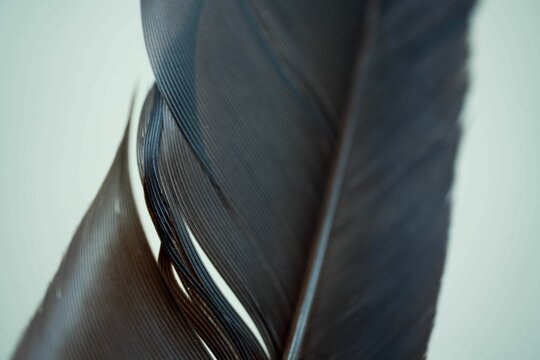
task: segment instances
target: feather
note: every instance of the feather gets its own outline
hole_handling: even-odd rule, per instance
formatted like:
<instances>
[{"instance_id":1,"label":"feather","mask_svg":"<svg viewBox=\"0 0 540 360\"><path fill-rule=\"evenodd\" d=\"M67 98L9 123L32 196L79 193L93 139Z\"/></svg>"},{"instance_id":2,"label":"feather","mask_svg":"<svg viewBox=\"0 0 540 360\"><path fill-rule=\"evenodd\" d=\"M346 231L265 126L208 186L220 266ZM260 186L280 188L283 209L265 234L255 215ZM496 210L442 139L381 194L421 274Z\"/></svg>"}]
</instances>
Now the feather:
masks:
<instances>
[{"instance_id":1,"label":"feather","mask_svg":"<svg viewBox=\"0 0 540 360\"><path fill-rule=\"evenodd\" d=\"M453 163L459 136L458 118L465 90L466 29L472 1L463 0L450 2L424 1L345 2L341 7L329 2L275 1L206 2L142 0L143 24L157 85L140 126L158 135L140 138L147 150L141 157L141 171L147 194L147 201L167 253L182 278L202 296L218 321L228 330L222 334L232 342L242 338L233 357L259 358L265 355L254 340L245 338L246 326L214 285L193 248L191 231L252 317L271 356L322 358L416 358L424 356L432 324L446 245L449 211L447 196L453 175ZM169 14L184 13L185 21Z\"/></svg>"},{"instance_id":2,"label":"feather","mask_svg":"<svg viewBox=\"0 0 540 360\"><path fill-rule=\"evenodd\" d=\"M36 314L15 356L22 358L41 352L48 357L163 357L237 359L330 359L417 359L424 358L434 318L445 255L450 208L448 198L460 133L458 120L467 86L467 29L473 0L364 0L360 1L276 0L203 1L199 0L141 0L143 30L156 82L147 97L140 117L137 148L140 173L148 209L162 243L157 267L145 242L125 178L125 150L123 146L100 193L77 234L46 297L44 315ZM222 290L201 257L203 251L238 299L249 318L243 317ZM71 288L74 294L69 300L53 301L53 289L58 286ZM121 217L114 213L111 200L121 199ZM117 299L132 299L124 306Z\"/></svg>"},{"instance_id":3,"label":"feather","mask_svg":"<svg viewBox=\"0 0 540 360\"><path fill-rule=\"evenodd\" d=\"M14 354L14 359L96 359L111 358L210 359L209 355L176 303L157 266L138 220L130 188L127 165L127 131L109 172L97 196L81 223L39 309L32 320Z\"/></svg>"}]
</instances>

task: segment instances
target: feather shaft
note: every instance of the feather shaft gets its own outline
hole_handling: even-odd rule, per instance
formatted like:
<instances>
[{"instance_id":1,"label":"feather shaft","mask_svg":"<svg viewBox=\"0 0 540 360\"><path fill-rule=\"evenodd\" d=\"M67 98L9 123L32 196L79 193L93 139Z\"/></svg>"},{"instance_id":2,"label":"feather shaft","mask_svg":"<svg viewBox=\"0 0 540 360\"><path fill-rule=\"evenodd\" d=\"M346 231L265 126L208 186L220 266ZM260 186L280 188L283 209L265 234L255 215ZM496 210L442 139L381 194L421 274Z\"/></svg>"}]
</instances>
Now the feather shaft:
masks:
<instances>
[{"instance_id":1,"label":"feather shaft","mask_svg":"<svg viewBox=\"0 0 540 360\"><path fill-rule=\"evenodd\" d=\"M283 358L289 360L298 359L301 351L302 342L305 335L309 316L313 304L325 257L341 194L348 163L354 141L354 136L361 112L361 102L354 96L361 93L363 88L363 76L369 60L369 48L373 38L376 20L378 13L378 5L376 0L368 2L365 25L362 27L361 42L358 53L350 100L343 124L324 199L311 253L298 304L295 312L290 334L285 348Z\"/></svg>"}]
</instances>

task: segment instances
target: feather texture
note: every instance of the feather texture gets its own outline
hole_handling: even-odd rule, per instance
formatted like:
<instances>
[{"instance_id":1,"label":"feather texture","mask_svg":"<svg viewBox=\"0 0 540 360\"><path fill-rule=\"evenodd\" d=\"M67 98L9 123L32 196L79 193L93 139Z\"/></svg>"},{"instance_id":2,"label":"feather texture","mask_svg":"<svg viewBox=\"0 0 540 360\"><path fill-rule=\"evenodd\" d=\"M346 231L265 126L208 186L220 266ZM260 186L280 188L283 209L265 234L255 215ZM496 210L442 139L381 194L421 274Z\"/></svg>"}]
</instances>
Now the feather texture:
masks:
<instances>
[{"instance_id":1,"label":"feather texture","mask_svg":"<svg viewBox=\"0 0 540 360\"><path fill-rule=\"evenodd\" d=\"M61 265L41 305L24 335L14 355L15 359L98 359L111 358L210 359L210 357L183 313L179 309L154 260L138 219L131 193L127 167L127 140L125 136L114 162L96 198L79 226Z\"/></svg>"},{"instance_id":2,"label":"feather texture","mask_svg":"<svg viewBox=\"0 0 540 360\"><path fill-rule=\"evenodd\" d=\"M459 134L458 117L465 89L466 30L471 1L350 2L343 4L266 1L229 3L176 1L143 1L143 20L151 60L156 74L158 96L146 124L160 133L158 140L148 146L157 166L151 179L143 168L143 181L159 190L148 196L149 208L160 207L167 217L155 219L157 228L168 228L160 237L170 252L191 247L188 231L192 232L243 303L258 327L272 356L286 352L288 356L364 358L382 357L423 357L431 328L445 253L449 211L447 199ZM203 284L211 280L200 268L196 254L173 263L183 269L195 263L191 274ZM229 321L242 326L241 320L219 304L226 301L217 290L202 285L215 300L216 313L226 313ZM310 30L319 31L321 25L332 40L325 43L323 35L304 42ZM187 14L192 26L170 16L170 12ZM230 339L238 338L234 332L228 332ZM235 356L246 356L243 348Z\"/></svg>"},{"instance_id":3,"label":"feather texture","mask_svg":"<svg viewBox=\"0 0 540 360\"><path fill-rule=\"evenodd\" d=\"M334 1L304 0L141 0L143 29L156 84L148 95L140 118L137 152L147 206L162 243L158 270L147 249L126 183L123 147L96 201L81 226L90 233L77 233L51 290L63 281L77 294L72 300L54 302L49 289L44 315L37 314L17 351L17 358L42 350L51 357L116 354L133 357L208 358L207 347L217 359L305 358L310 359L423 359L432 327L445 254L450 208L448 198L460 132L458 119L466 90L467 28L473 0L346 0ZM197 250L199 244L245 309L258 331L252 331L217 285ZM114 213L110 198L121 198L121 217ZM63 338L66 317L70 326L78 336ZM139 281L145 285L137 290L118 283ZM118 328L102 321L108 315L118 318ZM134 301L124 308L116 299L128 296ZM43 336L44 329L54 329L55 339ZM99 267L88 263L93 256L99 260ZM125 254L137 250L142 258ZM111 335L119 340L107 342Z\"/></svg>"}]
</instances>

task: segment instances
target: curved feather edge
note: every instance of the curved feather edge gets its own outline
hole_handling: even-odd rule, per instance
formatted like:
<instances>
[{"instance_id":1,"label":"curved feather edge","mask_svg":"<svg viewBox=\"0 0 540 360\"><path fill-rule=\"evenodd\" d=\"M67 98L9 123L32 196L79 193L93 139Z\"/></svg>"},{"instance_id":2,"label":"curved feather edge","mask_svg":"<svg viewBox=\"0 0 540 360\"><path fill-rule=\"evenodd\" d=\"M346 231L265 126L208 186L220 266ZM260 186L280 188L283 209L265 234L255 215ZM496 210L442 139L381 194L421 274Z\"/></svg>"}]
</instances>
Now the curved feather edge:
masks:
<instances>
[{"instance_id":1,"label":"curved feather edge","mask_svg":"<svg viewBox=\"0 0 540 360\"><path fill-rule=\"evenodd\" d=\"M183 358L196 359L211 359L210 355L190 325L182 309L178 307L154 259L139 222L131 192L127 166L127 130L116 157L102 186L76 232L57 272L40 306L21 339L13 356L14 359L89 359L112 358L146 359L150 358L171 359Z\"/></svg>"},{"instance_id":2,"label":"curved feather edge","mask_svg":"<svg viewBox=\"0 0 540 360\"><path fill-rule=\"evenodd\" d=\"M357 128L346 135L353 140L328 238L328 245L321 255L320 279L314 283L312 308L301 327L305 337L291 358L423 358L431 330L446 247L449 213L448 194L453 175L453 165L460 133L458 119L467 85L466 71L468 19L474 0L446 2L433 0L381 1L373 32L377 35L369 49L369 62L355 56L366 21L367 0L341 5L320 1L241 1L237 2L142 0L143 26L157 85L146 125L155 132L152 140L142 139L141 174L148 190L147 200L169 259L210 311L219 334L236 348L229 356L245 358L264 356L242 322L216 288L187 239L187 225L250 314L264 338L272 359L283 354L296 312L304 297L299 291L311 275L309 259L326 204L325 192L339 145L337 135L347 117L356 116ZM356 62L363 63L361 87L350 83ZM346 108L355 109L347 115Z\"/></svg>"}]
</instances>

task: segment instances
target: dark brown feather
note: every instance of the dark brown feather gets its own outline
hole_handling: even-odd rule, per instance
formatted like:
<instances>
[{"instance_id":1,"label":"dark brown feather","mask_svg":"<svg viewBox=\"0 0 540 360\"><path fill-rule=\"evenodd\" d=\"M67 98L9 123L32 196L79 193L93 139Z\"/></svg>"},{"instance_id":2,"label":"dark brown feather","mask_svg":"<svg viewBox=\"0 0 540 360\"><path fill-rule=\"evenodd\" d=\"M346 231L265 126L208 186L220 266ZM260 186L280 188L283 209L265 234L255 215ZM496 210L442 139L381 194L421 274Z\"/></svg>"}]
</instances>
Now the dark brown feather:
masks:
<instances>
[{"instance_id":1,"label":"dark brown feather","mask_svg":"<svg viewBox=\"0 0 540 360\"><path fill-rule=\"evenodd\" d=\"M81 223L39 309L32 320L14 354L14 359L103 359L107 358L138 359L158 358L163 359L211 359L177 305L156 264L138 219L129 183L127 164L127 141L124 137L114 162L96 198Z\"/></svg>"}]
</instances>

